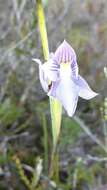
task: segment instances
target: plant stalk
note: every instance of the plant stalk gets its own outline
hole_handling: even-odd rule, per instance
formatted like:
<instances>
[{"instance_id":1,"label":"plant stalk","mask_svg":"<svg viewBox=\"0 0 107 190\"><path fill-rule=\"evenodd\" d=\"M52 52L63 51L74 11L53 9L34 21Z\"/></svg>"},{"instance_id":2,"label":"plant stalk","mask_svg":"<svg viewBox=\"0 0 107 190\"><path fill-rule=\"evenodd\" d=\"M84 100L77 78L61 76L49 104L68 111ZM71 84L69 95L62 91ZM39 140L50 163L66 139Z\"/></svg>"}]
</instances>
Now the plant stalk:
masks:
<instances>
[{"instance_id":1,"label":"plant stalk","mask_svg":"<svg viewBox=\"0 0 107 190\"><path fill-rule=\"evenodd\" d=\"M45 17L42 3L42 0L36 0L37 4L37 10L38 20L40 33L41 39L43 50L43 52L45 60L48 60L49 58L49 49L48 42L47 33L45 21Z\"/></svg>"},{"instance_id":2,"label":"plant stalk","mask_svg":"<svg viewBox=\"0 0 107 190\"><path fill-rule=\"evenodd\" d=\"M53 144L53 146L52 153L51 158L52 156L50 166L51 170L54 170L55 170L55 168L53 169L54 163L54 157L55 153L58 140L58 139L60 132L62 110L62 107L59 101L56 99L52 97L48 98L50 99L50 106L51 116L52 128ZM41 39L43 50L43 52L45 60L48 60L49 58L49 51L48 40L46 26L45 22L45 18L42 2L42 0L36 0L37 4L37 11L39 27ZM49 173L53 173L54 172L50 171Z\"/></svg>"}]
</instances>

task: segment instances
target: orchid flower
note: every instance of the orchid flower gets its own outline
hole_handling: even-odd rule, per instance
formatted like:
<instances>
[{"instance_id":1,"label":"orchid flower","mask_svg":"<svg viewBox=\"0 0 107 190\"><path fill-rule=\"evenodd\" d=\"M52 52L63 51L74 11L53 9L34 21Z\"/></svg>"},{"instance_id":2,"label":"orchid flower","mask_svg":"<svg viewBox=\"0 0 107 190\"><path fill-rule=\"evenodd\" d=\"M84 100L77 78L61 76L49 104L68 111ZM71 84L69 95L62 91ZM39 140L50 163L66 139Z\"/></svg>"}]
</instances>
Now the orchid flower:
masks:
<instances>
[{"instance_id":1,"label":"orchid flower","mask_svg":"<svg viewBox=\"0 0 107 190\"><path fill-rule=\"evenodd\" d=\"M74 114L77 106L78 98L79 96L84 99L88 100L94 97L98 94L93 91L83 77L80 76L78 72L78 67L76 54L73 48L64 40L62 44L58 47L54 54L50 54L50 57L48 61L43 64L42 64L40 60L36 59L32 59L35 61L39 64L39 75L41 84L44 90L47 94L49 96L51 96L58 99L61 103L68 114L71 118Z\"/></svg>"}]
</instances>

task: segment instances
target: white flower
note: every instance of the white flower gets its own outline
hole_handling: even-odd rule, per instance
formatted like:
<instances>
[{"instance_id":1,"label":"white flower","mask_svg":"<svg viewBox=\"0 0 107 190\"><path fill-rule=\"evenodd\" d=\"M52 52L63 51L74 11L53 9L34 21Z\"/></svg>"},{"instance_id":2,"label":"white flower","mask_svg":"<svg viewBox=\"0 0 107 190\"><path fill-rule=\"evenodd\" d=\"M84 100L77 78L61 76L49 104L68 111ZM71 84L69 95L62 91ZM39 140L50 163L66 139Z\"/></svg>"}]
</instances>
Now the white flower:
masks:
<instances>
[{"instance_id":1,"label":"white flower","mask_svg":"<svg viewBox=\"0 0 107 190\"><path fill-rule=\"evenodd\" d=\"M40 81L43 88L46 93L47 91L47 95L57 98L60 101L67 112L69 116L73 116L73 115L75 112L77 105L79 95L80 97L85 99L88 100L98 95L97 93L96 93L92 90L91 89L88 84L78 73L78 66L74 49L64 40L64 41L58 48L54 54L52 54L50 58L46 63L42 64L40 60L36 59L32 59L35 61L39 64L39 71Z\"/></svg>"}]
</instances>

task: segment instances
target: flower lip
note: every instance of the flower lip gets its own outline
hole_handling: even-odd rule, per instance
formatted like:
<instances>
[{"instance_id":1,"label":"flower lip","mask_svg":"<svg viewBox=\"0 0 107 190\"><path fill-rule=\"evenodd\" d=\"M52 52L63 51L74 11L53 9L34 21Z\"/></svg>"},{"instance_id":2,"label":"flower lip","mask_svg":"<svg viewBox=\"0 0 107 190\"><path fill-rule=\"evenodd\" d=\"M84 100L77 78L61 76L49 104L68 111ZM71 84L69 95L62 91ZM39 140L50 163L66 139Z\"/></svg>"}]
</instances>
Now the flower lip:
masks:
<instances>
[{"instance_id":1,"label":"flower lip","mask_svg":"<svg viewBox=\"0 0 107 190\"><path fill-rule=\"evenodd\" d=\"M54 55L54 59L60 64L62 61L63 63L72 62L74 60L76 60L76 54L73 48L68 44L66 40L64 40L62 44L58 47Z\"/></svg>"}]
</instances>

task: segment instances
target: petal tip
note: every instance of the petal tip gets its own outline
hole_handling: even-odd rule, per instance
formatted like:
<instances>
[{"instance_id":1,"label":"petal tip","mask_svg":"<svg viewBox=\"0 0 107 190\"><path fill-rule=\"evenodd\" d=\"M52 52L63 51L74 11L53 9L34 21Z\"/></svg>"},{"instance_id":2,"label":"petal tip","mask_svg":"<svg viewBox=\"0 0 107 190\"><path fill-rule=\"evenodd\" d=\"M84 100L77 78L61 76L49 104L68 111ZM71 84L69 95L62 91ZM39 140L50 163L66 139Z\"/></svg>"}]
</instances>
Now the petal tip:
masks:
<instances>
[{"instance_id":1,"label":"petal tip","mask_svg":"<svg viewBox=\"0 0 107 190\"><path fill-rule=\"evenodd\" d=\"M75 81L77 85L79 88L79 96L84 99L89 100L97 96L99 94L95 92L90 88L90 87L84 78L79 75L78 78L78 79L79 80Z\"/></svg>"},{"instance_id":2,"label":"petal tip","mask_svg":"<svg viewBox=\"0 0 107 190\"><path fill-rule=\"evenodd\" d=\"M68 42L64 39L62 43L62 44L65 43L63 44L68 44Z\"/></svg>"},{"instance_id":3,"label":"petal tip","mask_svg":"<svg viewBox=\"0 0 107 190\"><path fill-rule=\"evenodd\" d=\"M40 60L35 58L32 58L32 62L33 61L40 65L42 64Z\"/></svg>"},{"instance_id":4,"label":"petal tip","mask_svg":"<svg viewBox=\"0 0 107 190\"><path fill-rule=\"evenodd\" d=\"M61 42L61 46L68 48L72 48L68 42L64 39L62 43Z\"/></svg>"},{"instance_id":5,"label":"petal tip","mask_svg":"<svg viewBox=\"0 0 107 190\"><path fill-rule=\"evenodd\" d=\"M90 91L86 93L90 93L88 95L90 96L87 96L87 100L89 100L99 95L99 94L90 89Z\"/></svg>"},{"instance_id":6,"label":"petal tip","mask_svg":"<svg viewBox=\"0 0 107 190\"><path fill-rule=\"evenodd\" d=\"M91 98L93 98L99 95L99 94L93 91L93 97Z\"/></svg>"},{"instance_id":7,"label":"petal tip","mask_svg":"<svg viewBox=\"0 0 107 190\"><path fill-rule=\"evenodd\" d=\"M73 117L74 113L68 112L67 113L69 117Z\"/></svg>"},{"instance_id":8,"label":"petal tip","mask_svg":"<svg viewBox=\"0 0 107 190\"><path fill-rule=\"evenodd\" d=\"M96 97L96 96L99 94L91 90L88 92L87 93L87 94L84 98L84 99L89 100Z\"/></svg>"}]
</instances>

